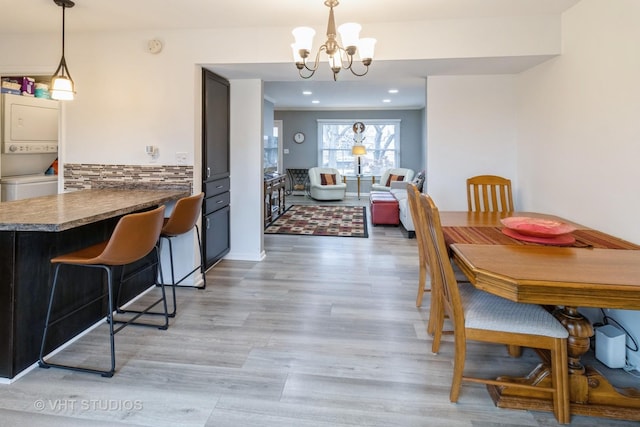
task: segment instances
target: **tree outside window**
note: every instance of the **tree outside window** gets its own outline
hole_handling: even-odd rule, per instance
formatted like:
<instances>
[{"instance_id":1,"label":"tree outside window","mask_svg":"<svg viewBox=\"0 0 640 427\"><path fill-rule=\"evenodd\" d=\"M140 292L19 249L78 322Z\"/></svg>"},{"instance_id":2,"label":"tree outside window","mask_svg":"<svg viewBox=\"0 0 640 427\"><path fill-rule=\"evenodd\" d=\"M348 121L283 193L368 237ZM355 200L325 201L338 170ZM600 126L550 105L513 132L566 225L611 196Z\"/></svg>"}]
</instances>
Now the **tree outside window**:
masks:
<instances>
[{"instance_id":1,"label":"tree outside window","mask_svg":"<svg viewBox=\"0 0 640 427\"><path fill-rule=\"evenodd\" d=\"M365 128L363 134L362 142L368 154L361 156L362 175L380 176L386 169L398 167L400 157L399 146L400 120L377 120L345 119L343 120L318 120L319 162L319 167L329 167L338 169L342 175L355 175L357 170L357 156L352 155L352 147L356 142L353 124L357 122L364 122Z\"/></svg>"}]
</instances>

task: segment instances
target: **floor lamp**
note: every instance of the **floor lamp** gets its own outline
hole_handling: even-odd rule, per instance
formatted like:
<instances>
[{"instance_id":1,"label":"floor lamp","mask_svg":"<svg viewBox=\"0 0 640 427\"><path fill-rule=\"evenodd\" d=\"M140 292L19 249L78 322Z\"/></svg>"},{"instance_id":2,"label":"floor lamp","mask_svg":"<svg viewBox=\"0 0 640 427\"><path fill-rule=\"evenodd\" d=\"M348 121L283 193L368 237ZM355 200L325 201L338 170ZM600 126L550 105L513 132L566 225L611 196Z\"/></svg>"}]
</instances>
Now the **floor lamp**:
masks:
<instances>
[{"instance_id":1,"label":"floor lamp","mask_svg":"<svg viewBox=\"0 0 640 427\"><path fill-rule=\"evenodd\" d=\"M361 145L354 145L352 148L352 155L357 156L357 175L361 175L361 156L366 155L366 150L365 146Z\"/></svg>"}]
</instances>

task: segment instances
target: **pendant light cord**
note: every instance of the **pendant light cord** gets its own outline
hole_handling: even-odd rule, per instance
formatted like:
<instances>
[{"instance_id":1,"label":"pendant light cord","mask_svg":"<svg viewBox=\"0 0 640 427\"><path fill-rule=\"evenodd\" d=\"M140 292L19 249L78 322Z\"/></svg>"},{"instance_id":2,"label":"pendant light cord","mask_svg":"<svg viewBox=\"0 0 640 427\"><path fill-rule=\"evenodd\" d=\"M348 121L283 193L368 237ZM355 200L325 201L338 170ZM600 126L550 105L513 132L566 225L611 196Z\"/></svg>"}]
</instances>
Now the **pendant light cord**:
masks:
<instances>
[{"instance_id":1,"label":"pendant light cord","mask_svg":"<svg viewBox=\"0 0 640 427\"><path fill-rule=\"evenodd\" d=\"M62 5L63 14L62 12L62 58L64 58L65 54L65 13L66 7L64 3Z\"/></svg>"}]
</instances>

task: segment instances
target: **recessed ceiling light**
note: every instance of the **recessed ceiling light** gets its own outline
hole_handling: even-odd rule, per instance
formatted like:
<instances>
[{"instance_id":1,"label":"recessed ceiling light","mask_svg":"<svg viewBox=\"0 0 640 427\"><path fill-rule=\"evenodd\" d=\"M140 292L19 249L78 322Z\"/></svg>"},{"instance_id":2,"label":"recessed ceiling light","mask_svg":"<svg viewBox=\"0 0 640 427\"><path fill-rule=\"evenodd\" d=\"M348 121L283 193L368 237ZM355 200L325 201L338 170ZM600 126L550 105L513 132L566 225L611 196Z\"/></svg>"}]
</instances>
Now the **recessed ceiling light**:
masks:
<instances>
[{"instance_id":1,"label":"recessed ceiling light","mask_svg":"<svg viewBox=\"0 0 640 427\"><path fill-rule=\"evenodd\" d=\"M321 102L318 100L312 100L313 105L314 104L317 104Z\"/></svg>"},{"instance_id":2,"label":"recessed ceiling light","mask_svg":"<svg viewBox=\"0 0 640 427\"><path fill-rule=\"evenodd\" d=\"M310 91L306 90L302 92L304 96L305 95L310 95L313 93Z\"/></svg>"},{"instance_id":3,"label":"recessed ceiling light","mask_svg":"<svg viewBox=\"0 0 640 427\"><path fill-rule=\"evenodd\" d=\"M394 94L398 93L398 89L391 89L387 91L389 92L387 93Z\"/></svg>"},{"instance_id":4,"label":"recessed ceiling light","mask_svg":"<svg viewBox=\"0 0 640 427\"><path fill-rule=\"evenodd\" d=\"M385 103L389 103L392 101L389 99L383 99L383 101L381 102Z\"/></svg>"}]
</instances>

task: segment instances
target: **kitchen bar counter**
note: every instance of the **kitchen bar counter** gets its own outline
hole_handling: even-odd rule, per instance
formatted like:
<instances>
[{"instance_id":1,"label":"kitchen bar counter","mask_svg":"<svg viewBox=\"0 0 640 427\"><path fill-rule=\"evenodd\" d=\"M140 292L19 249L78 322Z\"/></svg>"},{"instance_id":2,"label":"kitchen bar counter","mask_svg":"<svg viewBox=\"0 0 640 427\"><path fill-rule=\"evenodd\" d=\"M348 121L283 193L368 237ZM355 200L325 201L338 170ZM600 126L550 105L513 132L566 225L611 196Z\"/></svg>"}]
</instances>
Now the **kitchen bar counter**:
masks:
<instances>
[{"instance_id":1,"label":"kitchen bar counter","mask_svg":"<svg viewBox=\"0 0 640 427\"><path fill-rule=\"evenodd\" d=\"M0 381L13 378L38 360L51 283L51 258L107 240L121 216L126 214L147 210L191 194L189 189L137 189L109 188L84 190L56 195L0 203ZM106 285L101 269L69 269L60 270L59 283L65 290L56 305L53 315L58 317L71 311L69 318L52 328L50 347L45 352L52 351L104 318L107 313L107 304L102 296ZM129 281L121 296L123 302L130 300L155 284L153 270L137 275ZM149 261L145 259L126 267L125 271L134 271ZM80 310L72 311L88 302L89 306Z\"/></svg>"},{"instance_id":2,"label":"kitchen bar counter","mask_svg":"<svg viewBox=\"0 0 640 427\"><path fill-rule=\"evenodd\" d=\"M0 231L33 231L58 232L152 207L186 196L190 195L189 190L91 189L43 197L0 203Z\"/></svg>"}]
</instances>

